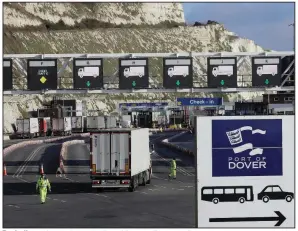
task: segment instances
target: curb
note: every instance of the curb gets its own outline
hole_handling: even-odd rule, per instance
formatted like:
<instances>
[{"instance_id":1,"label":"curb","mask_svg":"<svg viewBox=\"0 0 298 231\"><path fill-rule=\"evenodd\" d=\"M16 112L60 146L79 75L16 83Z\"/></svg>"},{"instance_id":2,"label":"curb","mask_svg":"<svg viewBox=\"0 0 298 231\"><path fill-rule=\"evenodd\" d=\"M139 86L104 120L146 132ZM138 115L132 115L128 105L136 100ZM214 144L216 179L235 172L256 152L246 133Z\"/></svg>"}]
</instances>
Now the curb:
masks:
<instances>
[{"instance_id":1,"label":"curb","mask_svg":"<svg viewBox=\"0 0 298 231\"><path fill-rule=\"evenodd\" d=\"M171 149L180 151L186 154L194 156L195 154L194 152L188 149L175 145L171 143L168 142L172 140L173 140L173 139L181 136L185 134L186 132L187 131L180 133L179 134L169 138L170 139L165 139L160 142L161 144L170 148Z\"/></svg>"},{"instance_id":2,"label":"curb","mask_svg":"<svg viewBox=\"0 0 298 231\"><path fill-rule=\"evenodd\" d=\"M60 173L60 177L62 177L61 173L62 174L65 176L65 167L64 163L66 158L65 159L65 155L67 152L68 145L69 146L73 144L85 143L85 141L83 140L71 140L73 141L68 141L63 143L62 146L60 153L59 166L56 172L56 177L58 176L58 172Z\"/></svg>"},{"instance_id":3,"label":"curb","mask_svg":"<svg viewBox=\"0 0 298 231\"><path fill-rule=\"evenodd\" d=\"M83 133L79 135L76 135L62 137L49 139L43 140L35 140L25 141L15 144L11 145L3 150L3 155L4 157L13 151L14 151L20 148L24 147L28 145L33 145L47 143L51 143L57 141L63 140L64 139L68 139L73 137L74 138L87 137L91 134L87 133Z\"/></svg>"}]
</instances>

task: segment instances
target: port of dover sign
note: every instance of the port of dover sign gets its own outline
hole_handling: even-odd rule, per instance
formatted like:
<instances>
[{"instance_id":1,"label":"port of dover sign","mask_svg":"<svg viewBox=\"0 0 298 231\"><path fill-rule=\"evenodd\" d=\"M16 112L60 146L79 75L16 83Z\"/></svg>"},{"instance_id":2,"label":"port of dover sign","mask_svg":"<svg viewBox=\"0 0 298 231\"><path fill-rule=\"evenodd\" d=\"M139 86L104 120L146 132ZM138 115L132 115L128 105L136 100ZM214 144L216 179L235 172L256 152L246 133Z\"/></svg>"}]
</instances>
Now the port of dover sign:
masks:
<instances>
[{"instance_id":1,"label":"port of dover sign","mask_svg":"<svg viewBox=\"0 0 298 231\"><path fill-rule=\"evenodd\" d=\"M197 117L197 192L198 198L197 203L198 214L197 223L199 228L218 227L244 228L248 227L255 228L266 228L275 227L294 228L294 197L295 176L294 141L294 116L249 116L221 117Z\"/></svg>"}]
</instances>

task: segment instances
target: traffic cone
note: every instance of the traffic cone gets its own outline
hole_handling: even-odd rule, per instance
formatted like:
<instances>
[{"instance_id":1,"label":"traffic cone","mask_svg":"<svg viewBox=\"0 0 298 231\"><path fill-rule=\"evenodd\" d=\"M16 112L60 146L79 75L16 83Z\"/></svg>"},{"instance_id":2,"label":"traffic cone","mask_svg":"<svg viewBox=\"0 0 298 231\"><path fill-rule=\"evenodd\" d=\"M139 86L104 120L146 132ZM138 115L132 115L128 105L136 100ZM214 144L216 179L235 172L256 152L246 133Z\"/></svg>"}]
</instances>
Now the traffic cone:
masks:
<instances>
[{"instance_id":1,"label":"traffic cone","mask_svg":"<svg viewBox=\"0 0 298 231\"><path fill-rule=\"evenodd\" d=\"M44 174L43 164L41 164L40 169L40 174Z\"/></svg>"},{"instance_id":2,"label":"traffic cone","mask_svg":"<svg viewBox=\"0 0 298 231\"><path fill-rule=\"evenodd\" d=\"M7 171L5 163L4 165L3 172L4 176L7 176Z\"/></svg>"}]
</instances>

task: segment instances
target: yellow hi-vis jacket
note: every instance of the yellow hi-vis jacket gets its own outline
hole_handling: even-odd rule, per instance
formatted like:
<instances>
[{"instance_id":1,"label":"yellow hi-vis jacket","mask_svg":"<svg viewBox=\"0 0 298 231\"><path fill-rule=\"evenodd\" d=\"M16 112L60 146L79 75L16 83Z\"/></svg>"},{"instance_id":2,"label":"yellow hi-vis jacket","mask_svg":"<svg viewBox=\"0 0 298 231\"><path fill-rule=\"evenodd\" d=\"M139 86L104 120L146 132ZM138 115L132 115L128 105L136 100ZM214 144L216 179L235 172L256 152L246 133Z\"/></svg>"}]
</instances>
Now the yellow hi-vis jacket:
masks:
<instances>
[{"instance_id":1,"label":"yellow hi-vis jacket","mask_svg":"<svg viewBox=\"0 0 298 231\"><path fill-rule=\"evenodd\" d=\"M42 190L46 190L48 188L50 190L51 190L51 186L49 180L47 179L39 178L39 180L37 182L36 186L36 190L38 189Z\"/></svg>"},{"instance_id":2,"label":"yellow hi-vis jacket","mask_svg":"<svg viewBox=\"0 0 298 231\"><path fill-rule=\"evenodd\" d=\"M171 162L171 170L176 170L176 162L177 161L173 160Z\"/></svg>"}]
</instances>

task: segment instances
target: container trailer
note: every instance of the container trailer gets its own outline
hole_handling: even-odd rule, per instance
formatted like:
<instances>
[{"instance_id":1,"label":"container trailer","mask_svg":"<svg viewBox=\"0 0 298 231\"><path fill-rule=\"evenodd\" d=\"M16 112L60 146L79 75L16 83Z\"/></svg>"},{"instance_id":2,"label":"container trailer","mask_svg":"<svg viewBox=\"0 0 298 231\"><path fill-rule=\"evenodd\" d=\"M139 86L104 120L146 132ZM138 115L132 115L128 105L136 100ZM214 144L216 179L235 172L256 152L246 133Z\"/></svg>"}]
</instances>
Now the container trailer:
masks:
<instances>
[{"instance_id":1,"label":"container trailer","mask_svg":"<svg viewBox=\"0 0 298 231\"><path fill-rule=\"evenodd\" d=\"M87 116L87 132L94 131L96 131L100 129L105 129L105 117L103 116Z\"/></svg>"},{"instance_id":2,"label":"container trailer","mask_svg":"<svg viewBox=\"0 0 298 231\"><path fill-rule=\"evenodd\" d=\"M31 138L36 137L39 135L39 123L38 118L30 118L26 119L17 119L16 122L17 132L16 132L18 137L22 137L23 138L27 137Z\"/></svg>"},{"instance_id":3,"label":"container trailer","mask_svg":"<svg viewBox=\"0 0 298 231\"><path fill-rule=\"evenodd\" d=\"M71 118L71 122L72 132L75 133L82 133L86 131L87 118L84 116L75 116L77 117L73 117Z\"/></svg>"},{"instance_id":4,"label":"container trailer","mask_svg":"<svg viewBox=\"0 0 298 231\"><path fill-rule=\"evenodd\" d=\"M101 189L110 188L125 188L132 192L140 185L150 184L152 175L152 165L149 147L149 128L134 129L132 128L127 129L125 128L119 129L106 129L90 133L90 168L92 184L92 188L97 188Z\"/></svg>"},{"instance_id":5,"label":"container trailer","mask_svg":"<svg viewBox=\"0 0 298 231\"><path fill-rule=\"evenodd\" d=\"M72 128L71 125L71 117L66 117L62 118L52 118L52 128L53 134L54 136L59 135L63 136L66 135L71 135Z\"/></svg>"}]
</instances>

